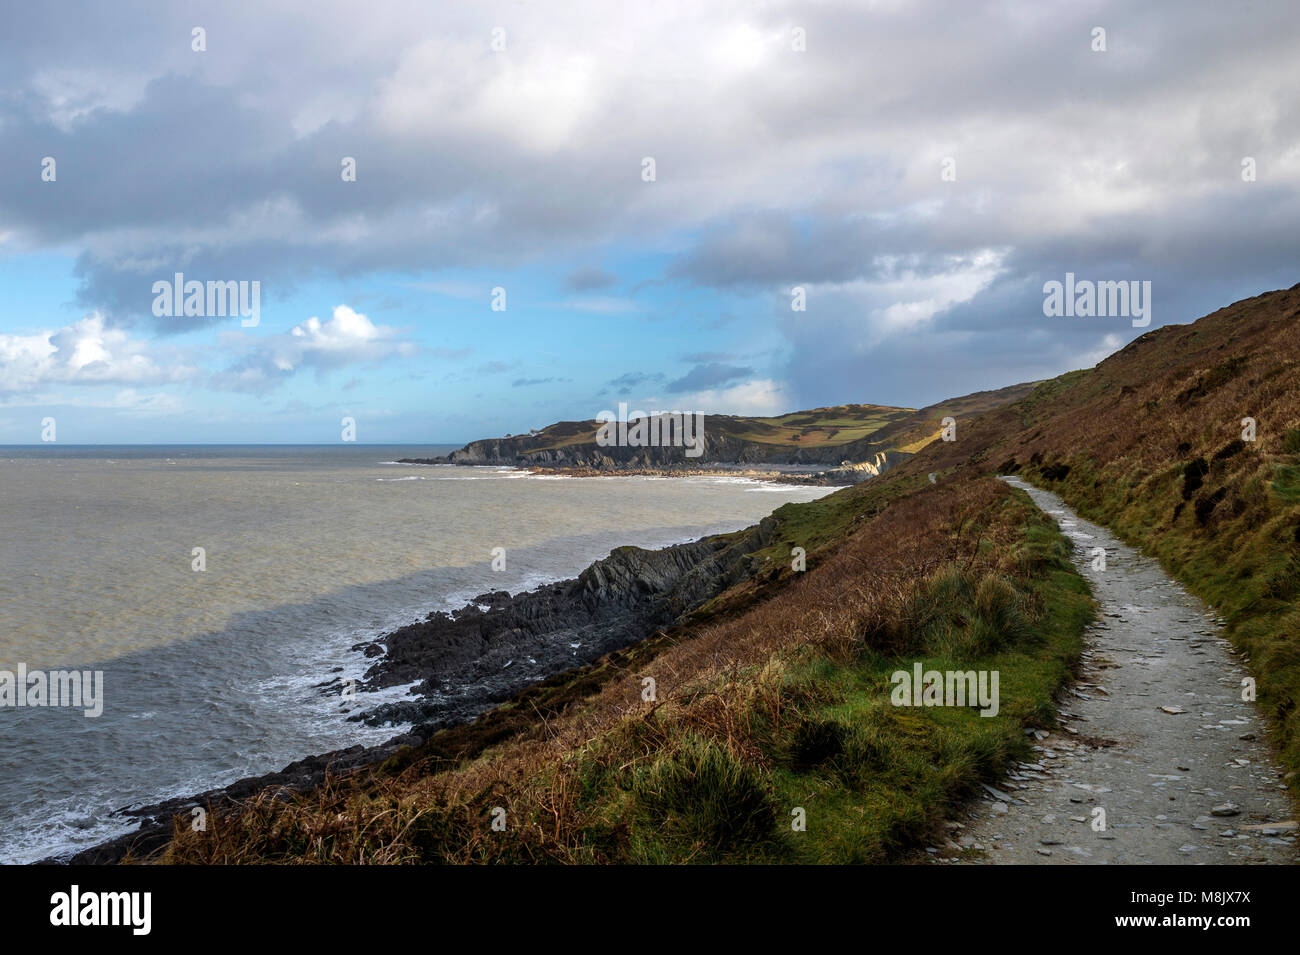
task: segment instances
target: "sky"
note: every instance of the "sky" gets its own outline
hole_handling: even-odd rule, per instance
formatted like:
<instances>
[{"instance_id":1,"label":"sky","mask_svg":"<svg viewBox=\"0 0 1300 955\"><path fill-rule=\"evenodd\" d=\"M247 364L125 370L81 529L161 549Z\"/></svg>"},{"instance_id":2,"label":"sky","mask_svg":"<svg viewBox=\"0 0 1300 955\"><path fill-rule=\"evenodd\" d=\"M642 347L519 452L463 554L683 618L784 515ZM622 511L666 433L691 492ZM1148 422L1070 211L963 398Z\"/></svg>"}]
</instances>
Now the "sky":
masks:
<instances>
[{"instance_id":1,"label":"sky","mask_svg":"<svg viewBox=\"0 0 1300 955\"><path fill-rule=\"evenodd\" d=\"M410 2L6 3L0 31L0 444L39 444L52 417L58 443L335 443L349 417L359 443L462 443L618 408L765 415L852 402L912 406L1090 366L1152 327L1187 322L1236 300L1300 282L1300 11L1296 3L1078 0L779 2ZM1128 316L1045 315L1045 282L1079 280L1151 283L1150 325L1136 328ZM166 314L154 287L180 273L186 281L257 284L257 324L198 299L190 314Z\"/></svg>"}]
</instances>

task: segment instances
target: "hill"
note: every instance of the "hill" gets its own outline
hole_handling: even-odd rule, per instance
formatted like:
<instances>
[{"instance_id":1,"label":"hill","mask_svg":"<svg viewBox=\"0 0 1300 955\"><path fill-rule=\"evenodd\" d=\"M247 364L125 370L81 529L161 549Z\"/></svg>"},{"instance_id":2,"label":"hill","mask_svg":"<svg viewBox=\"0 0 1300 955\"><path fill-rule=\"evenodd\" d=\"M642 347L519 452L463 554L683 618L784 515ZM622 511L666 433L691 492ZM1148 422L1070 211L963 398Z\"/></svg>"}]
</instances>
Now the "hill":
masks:
<instances>
[{"instance_id":1,"label":"hill","mask_svg":"<svg viewBox=\"0 0 1300 955\"><path fill-rule=\"evenodd\" d=\"M625 600L634 592L653 593L657 622L593 664L553 677L465 724L420 727L381 762L333 777L292 797L277 789L215 806L213 831L194 834L183 814L162 859L173 862L319 861L472 862L889 861L940 836L947 814L1027 752L1025 731L1056 725L1055 694L1071 675L1093 610L1087 587L1070 560L1071 545L1026 496L994 478L1009 471L1057 492L1073 507L1153 555L1218 610L1258 681L1260 704L1294 789L1300 758L1300 374L1299 287L1246 299L1190 324L1152 330L1097 366L1043 382L1018 399L957 413L957 441L929 441L886 474L812 502L782 506L757 528L713 539L701 552L721 573L632 573L612 592L604 571L591 574L582 601ZM907 708L891 705L891 674L917 666L1001 673L1001 706L991 717L968 707ZM473 631L489 647L523 620L540 620L546 607L492 608L473 620ZM924 438L929 422L902 414L856 441ZM627 566L681 564L682 551L656 558L624 554Z\"/></svg>"},{"instance_id":2,"label":"hill","mask_svg":"<svg viewBox=\"0 0 1300 955\"><path fill-rule=\"evenodd\" d=\"M638 469L696 469L709 465L811 465L872 464L871 474L888 468L939 436L943 416L969 415L1019 399L1035 386L1029 383L952 399L920 410L862 403L820 408L772 417L703 415L701 454L687 455L683 447L669 445L646 447L601 445L598 440L600 421L558 422L533 433L475 441L441 459L404 459L404 463L446 463L470 465L501 465L537 468L571 468L610 471Z\"/></svg>"},{"instance_id":3,"label":"hill","mask_svg":"<svg viewBox=\"0 0 1300 955\"><path fill-rule=\"evenodd\" d=\"M1229 637L1253 664L1261 706L1273 725L1276 742L1290 771L1300 767L1300 489L1300 286L1240 301L1187 325L1168 325L1145 334L1095 367L1043 383L1026 399L973 419L955 444L931 445L911 465L955 477L972 472L1015 472L1060 495L1086 518L1110 527L1126 541L1153 555L1226 618Z\"/></svg>"}]
</instances>

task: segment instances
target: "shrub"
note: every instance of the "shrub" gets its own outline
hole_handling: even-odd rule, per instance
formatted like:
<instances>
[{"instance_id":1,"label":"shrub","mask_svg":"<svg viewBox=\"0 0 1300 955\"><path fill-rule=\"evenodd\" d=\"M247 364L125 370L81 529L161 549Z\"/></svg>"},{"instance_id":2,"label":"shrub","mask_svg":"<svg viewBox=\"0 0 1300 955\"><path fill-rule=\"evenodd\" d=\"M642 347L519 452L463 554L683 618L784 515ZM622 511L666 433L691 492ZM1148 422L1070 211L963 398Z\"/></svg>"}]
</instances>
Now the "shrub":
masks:
<instances>
[{"instance_id":1,"label":"shrub","mask_svg":"<svg viewBox=\"0 0 1300 955\"><path fill-rule=\"evenodd\" d=\"M647 816L667 834L722 851L770 838L775 824L775 814L762 781L756 770L743 763L728 749L712 741L689 735L675 751L654 761L649 768L638 773L634 783L634 797Z\"/></svg>"},{"instance_id":2,"label":"shrub","mask_svg":"<svg viewBox=\"0 0 1300 955\"><path fill-rule=\"evenodd\" d=\"M797 767L804 768L816 766L838 755L843 751L847 734L845 725L833 720L817 719L803 719L795 728L791 743L791 759Z\"/></svg>"},{"instance_id":3,"label":"shrub","mask_svg":"<svg viewBox=\"0 0 1300 955\"><path fill-rule=\"evenodd\" d=\"M1189 501L1193 495L1203 484L1203 480L1209 469L1208 464L1203 457L1199 457L1188 463L1184 471L1183 477L1182 500Z\"/></svg>"}]
</instances>

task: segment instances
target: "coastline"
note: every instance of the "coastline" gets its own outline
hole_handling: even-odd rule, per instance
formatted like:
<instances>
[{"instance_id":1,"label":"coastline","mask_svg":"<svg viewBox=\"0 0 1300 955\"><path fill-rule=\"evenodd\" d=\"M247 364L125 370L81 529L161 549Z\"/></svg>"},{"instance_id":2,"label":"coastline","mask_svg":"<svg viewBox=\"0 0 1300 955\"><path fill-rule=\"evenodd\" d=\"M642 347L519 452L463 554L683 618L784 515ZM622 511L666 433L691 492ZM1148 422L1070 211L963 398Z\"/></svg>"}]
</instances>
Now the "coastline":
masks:
<instances>
[{"instance_id":1,"label":"coastline","mask_svg":"<svg viewBox=\"0 0 1300 955\"><path fill-rule=\"evenodd\" d=\"M45 857L35 864L109 864L146 857L168 843L175 820L187 823L193 808L223 809L264 790L301 791L320 785L327 777L378 765L450 728L470 729L500 707L547 686L560 689L623 650L687 619L717 594L762 569L747 558L770 540L774 522L769 515L754 525L652 549L621 545L574 576L515 593L496 591L477 595L455 610L430 612L425 618L354 645L351 649L374 661L356 687L360 693L415 683L411 699L368 706L347 719L376 726L409 725L382 743L350 746L302 757L279 769L195 794L119 808L113 815L139 823L132 831L69 854ZM709 468L691 472L691 476L718 476L779 483L741 469ZM323 696L340 692L338 676L315 685ZM571 476L689 476L684 474L596 473ZM541 469L544 476L560 469Z\"/></svg>"},{"instance_id":2,"label":"coastline","mask_svg":"<svg viewBox=\"0 0 1300 955\"><path fill-rule=\"evenodd\" d=\"M637 477L674 478L705 477L738 478L776 484L835 487L849 486L878 475L885 469L861 464L829 468L811 465L770 465L763 467L742 463L712 463L700 466L683 464L663 465L635 464L617 464L606 467L586 464L544 466L527 462L457 462L444 459L413 459L403 458L391 463L413 466L476 467L495 467L508 468L534 475L582 478Z\"/></svg>"},{"instance_id":3,"label":"coastline","mask_svg":"<svg viewBox=\"0 0 1300 955\"><path fill-rule=\"evenodd\" d=\"M700 468L629 467L610 471L587 467L562 467L548 468L526 467L520 468L534 474L587 478L638 476L646 477L679 478L706 476L739 478L770 483L828 487L845 486L852 482L832 477L828 471L764 470L749 468L726 469L715 466Z\"/></svg>"}]
</instances>

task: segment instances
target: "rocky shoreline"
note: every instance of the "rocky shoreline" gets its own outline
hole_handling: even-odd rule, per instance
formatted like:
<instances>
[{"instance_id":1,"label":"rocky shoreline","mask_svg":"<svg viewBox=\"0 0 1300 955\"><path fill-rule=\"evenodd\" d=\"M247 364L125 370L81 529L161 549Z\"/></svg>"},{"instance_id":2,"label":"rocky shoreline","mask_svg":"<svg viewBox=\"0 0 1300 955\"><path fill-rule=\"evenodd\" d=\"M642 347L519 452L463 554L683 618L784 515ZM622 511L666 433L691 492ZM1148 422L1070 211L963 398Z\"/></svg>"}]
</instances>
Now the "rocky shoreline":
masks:
<instances>
[{"instance_id":1,"label":"rocky shoreline","mask_svg":"<svg viewBox=\"0 0 1300 955\"><path fill-rule=\"evenodd\" d=\"M358 689L363 692L413 683L412 699L382 704L350 718L376 725L411 724L411 728L376 746L356 746L307 757L276 771L195 795L117 810L117 816L140 821L137 830L67 857L42 859L43 864L114 864L131 854L137 858L148 856L168 844L176 815L187 819L193 807L227 808L262 791L278 789L286 795L318 786L327 775L379 764L406 747L419 746L442 729L472 722L476 717L551 677L588 665L649 635L682 622L709 600L761 569L752 555L772 541L776 522L770 517L745 530L653 550L622 546L572 578L513 595L503 592L482 594L454 613L439 612L353 648L374 660ZM338 678L318 686L321 693L339 693Z\"/></svg>"},{"instance_id":2,"label":"rocky shoreline","mask_svg":"<svg viewBox=\"0 0 1300 955\"><path fill-rule=\"evenodd\" d=\"M845 486L855 484L876 476L910 456L903 452L877 452L875 461L846 464L834 468L822 469L806 465L776 465L764 468L738 464L729 466L716 464L704 465L677 464L658 466L601 462L591 465L569 465L541 466L530 461L502 462L500 466L515 467L531 473L575 477L643 476L654 477L680 477L703 476L738 477L775 483L808 486ZM492 466L442 458L402 458L396 463L416 465Z\"/></svg>"}]
</instances>

